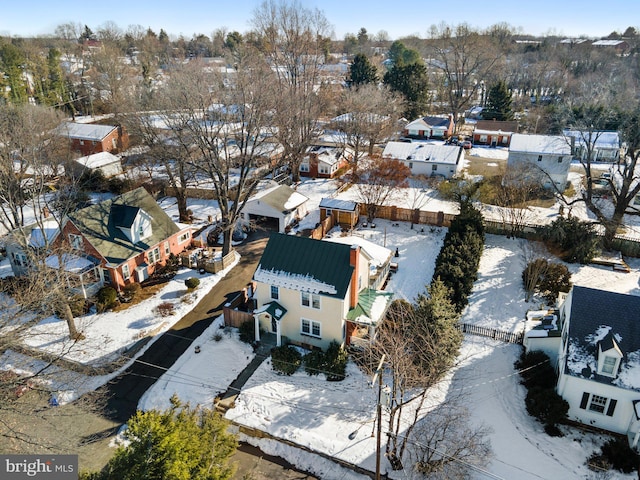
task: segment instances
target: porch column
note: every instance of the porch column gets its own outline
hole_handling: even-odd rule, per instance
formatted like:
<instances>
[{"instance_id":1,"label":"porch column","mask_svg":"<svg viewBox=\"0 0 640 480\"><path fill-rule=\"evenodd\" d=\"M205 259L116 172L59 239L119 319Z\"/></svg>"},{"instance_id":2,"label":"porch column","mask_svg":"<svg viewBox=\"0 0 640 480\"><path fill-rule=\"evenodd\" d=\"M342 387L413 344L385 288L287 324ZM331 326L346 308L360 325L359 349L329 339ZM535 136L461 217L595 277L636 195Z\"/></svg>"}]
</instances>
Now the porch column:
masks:
<instances>
[{"instance_id":1,"label":"porch column","mask_svg":"<svg viewBox=\"0 0 640 480\"><path fill-rule=\"evenodd\" d=\"M637 447L639 439L640 439L640 430L639 430L635 432L634 438L631 446L634 450Z\"/></svg>"},{"instance_id":2,"label":"porch column","mask_svg":"<svg viewBox=\"0 0 640 480\"><path fill-rule=\"evenodd\" d=\"M258 314L254 314L254 326L255 330L254 339L257 343L258 342L260 341L259 319L259 315Z\"/></svg>"},{"instance_id":3,"label":"porch column","mask_svg":"<svg viewBox=\"0 0 640 480\"><path fill-rule=\"evenodd\" d=\"M281 346L281 322L278 320L276 320L276 346L279 347Z\"/></svg>"}]
</instances>

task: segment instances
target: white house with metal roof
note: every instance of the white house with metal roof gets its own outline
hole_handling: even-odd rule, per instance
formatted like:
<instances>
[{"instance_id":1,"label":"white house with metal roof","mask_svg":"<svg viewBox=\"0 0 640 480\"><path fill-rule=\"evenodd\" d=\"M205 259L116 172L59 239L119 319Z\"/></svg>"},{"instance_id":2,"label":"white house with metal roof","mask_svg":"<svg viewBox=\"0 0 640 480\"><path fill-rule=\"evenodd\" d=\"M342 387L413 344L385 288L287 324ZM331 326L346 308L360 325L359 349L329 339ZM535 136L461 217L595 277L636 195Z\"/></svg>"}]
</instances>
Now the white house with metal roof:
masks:
<instances>
[{"instance_id":1,"label":"white house with metal roof","mask_svg":"<svg viewBox=\"0 0 640 480\"><path fill-rule=\"evenodd\" d=\"M414 142L410 143L400 142L388 142L382 154L383 158L400 160L403 163L410 169L413 176L421 175L432 176L441 176L447 178L451 178L461 172L464 167L464 149L459 146L436 144L424 142Z\"/></svg>"},{"instance_id":2,"label":"white house with metal roof","mask_svg":"<svg viewBox=\"0 0 640 480\"><path fill-rule=\"evenodd\" d=\"M540 173L542 184L549 189L554 185L561 190L565 188L572 159L570 142L566 137L558 135L554 136L519 134L514 133L511 138L507 162L507 167L516 168L520 166L532 167Z\"/></svg>"}]
</instances>

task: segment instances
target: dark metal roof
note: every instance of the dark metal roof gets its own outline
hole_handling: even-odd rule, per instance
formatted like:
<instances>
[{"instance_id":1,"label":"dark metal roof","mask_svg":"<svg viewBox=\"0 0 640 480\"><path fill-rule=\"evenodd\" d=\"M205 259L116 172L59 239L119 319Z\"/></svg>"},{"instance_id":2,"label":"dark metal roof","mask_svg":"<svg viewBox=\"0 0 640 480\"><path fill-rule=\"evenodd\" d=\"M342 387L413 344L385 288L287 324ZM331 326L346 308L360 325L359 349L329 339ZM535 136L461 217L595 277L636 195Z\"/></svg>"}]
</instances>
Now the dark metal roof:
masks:
<instances>
[{"instance_id":1,"label":"dark metal roof","mask_svg":"<svg viewBox=\"0 0 640 480\"><path fill-rule=\"evenodd\" d=\"M274 233L270 237L257 268L267 271L282 272L286 274L298 275L311 277L318 281L334 286L337 293L329 296L344 298L349 285L354 267L350 265L350 256L351 246L332 242L327 242L304 237Z\"/></svg>"}]
</instances>

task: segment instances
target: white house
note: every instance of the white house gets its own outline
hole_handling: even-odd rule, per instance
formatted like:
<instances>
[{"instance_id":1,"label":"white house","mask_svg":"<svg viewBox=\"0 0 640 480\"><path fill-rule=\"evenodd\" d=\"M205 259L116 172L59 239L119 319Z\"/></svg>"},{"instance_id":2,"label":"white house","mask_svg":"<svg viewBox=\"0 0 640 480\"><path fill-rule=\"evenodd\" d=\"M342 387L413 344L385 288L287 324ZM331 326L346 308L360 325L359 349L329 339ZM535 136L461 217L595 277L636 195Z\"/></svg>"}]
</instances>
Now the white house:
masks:
<instances>
[{"instance_id":1,"label":"white house","mask_svg":"<svg viewBox=\"0 0 640 480\"><path fill-rule=\"evenodd\" d=\"M291 235L272 234L253 277L256 286L254 297L257 307L254 313L256 341L266 341L271 337L277 346L288 342L310 348L326 349L333 340L342 345L356 344L360 341L368 341L373 338L377 324L382 320L391 302L393 294L372 288L383 283L389 268L383 264L390 256L390 250L385 254L367 245L364 249L359 242L326 241Z\"/></svg>"},{"instance_id":2,"label":"white house","mask_svg":"<svg viewBox=\"0 0 640 480\"><path fill-rule=\"evenodd\" d=\"M401 161L410 169L412 175L441 176L450 178L461 172L464 167L464 149L459 146L435 144L423 142L414 142L410 143L400 142L388 142L382 154L383 158L394 159Z\"/></svg>"},{"instance_id":3,"label":"white house","mask_svg":"<svg viewBox=\"0 0 640 480\"><path fill-rule=\"evenodd\" d=\"M616 163L620 160L621 148L621 142L618 132L612 131L588 131L566 130L563 133L571 142L573 146L573 153L574 157L585 160L588 153L587 148L588 144L591 144L593 151L593 156L592 161L599 162Z\"/></svg>"},{"instance_id":4,"label":"white house","mask_svg":"<svg viewBox=\"0 0 640 480\"><path fill-rule=\"evenodd\" d=\"M288 226L306 216L308 212L307 207L308 197L294 190L290 187L286 185L276 185L260 191L247 201L241 212L241 220L246 226L253 222L277 231L283 233Z\"/></svg>"},{"instance_id":5,"label":"white house","mask_svg":"<svg viewBox=\"0 0 640 480\"><path fill-rule=\"evenodd\" d=\"M560 307L560 316L562 322L561 345L559 359L559 375L557 391L570 405L569 418L580 423L627 435L631 447L638 449L640 437L640 321L640 296L617 293L578 286L574 286Z\"/></svg>"},{"instance_id":6,"label":"white house","mask_svg":"<svg viewBox=\"0 0 640 480\"><path fill-rule=\"evenodd\" d=\"M80 174L87 170L94 171L100 171L105 178L112 177L123 173L122 165L119 157L108 152L105 151L81 157L74 160L73 170Z\"/></svg>"},{"instance_id":7,"label":"white house","mask_svg":"<svg viewBox=\"0 0 640 480\"><path fill-rule=\"evenodd\" d=\"M535 168L541 175L542 184L549 189L554 185L561 190L565 188L572 159L570 141L564 136L530 135L514 133L511 138L507 162L507 167L516 167L522 165Z\"/></svg>"}]
</instances>

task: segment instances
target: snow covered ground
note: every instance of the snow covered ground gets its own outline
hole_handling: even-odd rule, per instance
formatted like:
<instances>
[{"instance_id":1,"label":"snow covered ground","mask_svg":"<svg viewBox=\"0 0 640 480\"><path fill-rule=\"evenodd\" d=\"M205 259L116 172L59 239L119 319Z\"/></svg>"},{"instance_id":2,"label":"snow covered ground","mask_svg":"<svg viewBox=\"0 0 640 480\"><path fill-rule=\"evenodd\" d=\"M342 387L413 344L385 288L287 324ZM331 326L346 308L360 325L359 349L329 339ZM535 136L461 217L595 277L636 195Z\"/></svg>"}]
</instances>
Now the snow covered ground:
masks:
<instances>
[{"instance_id":1,"label":"snow covered ground","mask_svg":"<svg viewBox=\"0 0 640 480\"><path fill-rule=\"evenodd\" d=\"M521 347L478 337L466 336L456 369L439 387L438 395L448 396L463 391L473 414L472 422L492 428L490 439L494 455L485 472L476 472L473 478L561 479L590 478L584 460L602 440L570 429L565 437L551 438L544 433L540 424L527 415L524 406L525 391L512 367ZM349 365L347 380L340 382L327 382L321 377L309 377L302 371L290 377L275 374L268 359L245 386L234 408L226 414L235 421L266 430L272 435L304 445L312 450L335 456L373 471L375 467L375 442L371 436L377 394L370 386L370 380L353 365ZM210 405L214 397L224 390L253 356L252 351L238 340L236 331L222 328L220 318L193 343L201 346L201 354L189 349L144 396L139 405L140 409L165 408L173 392L194 404ZM522 331L525 312L539 305L525 302L520 277L524 264L522 252L527 242L488 234L478 278L461 321L512 331ZM79 320L88 338L78 348L76 360L95 364L110 358L140 335L154 331L161 332L178 319L194 304L183 301L186 271L157 296L174 302L178 313L172 317L157 318L150 312L155 304L149 303L139 312L131 308L115 314L98 315ZM356 233L393 251L398 247L398 272L392 275L388 288L400 297L412 300L430 282L436 257L446 230L425 228L423 232L403 223L396 226L380 219L374 228L360 229ZM640 295L640 259L629 259L632 273L620 273L604 267L570 265L575 284ZM279 455L325 479L366 478L312 454L305 453L271 440L250 440L268 453ZM37 327L48 339L32 343L33 347L58 349L66 334L64 322L51 318ZM314 206L336 189L333 181L314 180L301 183L297 190L311 198L311 212L304 222L317 213ZM86 377L82 389L69 391L83 380L74 375L66 385L50 386L60 390L63 401L107 381L110 377ZM198 219L217 214L215 202L193 200L189 204ZM6 353L0 360L4 368L35 368L25 357ZM200 297L217 282L216 276L207 276L195 293ZM411 478L409 471L392 472L383 458L383 472L389 470L390 478ZM175 201L167 198L161 203L171 216L176 216ZM611 478L633 478L616 473Z\"/></svg>"}]
</instances>

